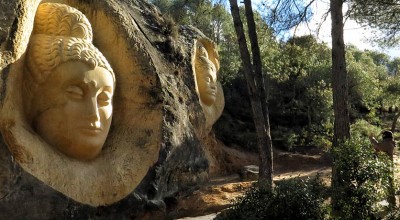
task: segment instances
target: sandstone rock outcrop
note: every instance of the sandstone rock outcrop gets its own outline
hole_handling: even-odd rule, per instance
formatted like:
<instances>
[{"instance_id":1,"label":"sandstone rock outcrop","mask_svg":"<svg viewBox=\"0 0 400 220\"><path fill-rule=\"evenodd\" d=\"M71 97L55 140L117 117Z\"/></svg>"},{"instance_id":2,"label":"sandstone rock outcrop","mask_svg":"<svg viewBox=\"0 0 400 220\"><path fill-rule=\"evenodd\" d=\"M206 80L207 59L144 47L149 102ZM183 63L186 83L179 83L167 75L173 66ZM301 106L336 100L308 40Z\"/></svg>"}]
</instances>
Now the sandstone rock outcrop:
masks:
<instances>
[{"instance_id":1,"label":"sandstone rock outcrop","mask_svg":"<svg viewBox=\"0 0 400 220\"><path fill-rule=\"evenodd\" d=\"M0 142L0 219L105 218L112 216L121 219L144 217L145 211L152 211L158 215L162 215L168 205L168 199L181 189L207 180L209 163L205 145L214 142L208 141L212 125L221 114L224 104L221 86L217 83L216 101L211 105L203 105L196 90L196 83L193 63L196 42L201 41L208 45L213 45L200 31L191 26L178 27L164 18L154 6L139 0L101 1L69 0L46 1L34 0L11 0L1 2L0 27L0 124L2 135ZM27 121L23 113L23 98L20 91L24 77L25 58L33 27L35 14L39 4L45 2L55 2L65 4L77 9L87 17L93 29L93 43L102 53L114 70L116 82L113 104L113 118L110 131L102 150L94 159L88 161L67 157L46 145ZM207 52L217 60L218 55L210 50Z\"/></svg>"}]
</instances>

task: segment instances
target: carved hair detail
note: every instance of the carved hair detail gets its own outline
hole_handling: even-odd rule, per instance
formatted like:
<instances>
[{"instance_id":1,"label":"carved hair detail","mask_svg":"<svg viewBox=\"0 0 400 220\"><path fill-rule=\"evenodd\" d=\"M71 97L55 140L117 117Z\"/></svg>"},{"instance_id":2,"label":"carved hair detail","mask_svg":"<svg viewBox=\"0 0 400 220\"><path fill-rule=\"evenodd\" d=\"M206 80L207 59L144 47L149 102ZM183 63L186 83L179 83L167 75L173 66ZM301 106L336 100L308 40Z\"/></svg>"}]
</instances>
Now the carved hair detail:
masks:
<instances>
[{"instance_id":1,"label":"carved hair detail","mask_svg":"<svg viewBox=\"0 0 400 220\"><path fill-rule=\"evenodd\" d=\"M195 56L201 59L201 57L203 57L209 59L207 60L212 62L217 72L220 68L219 57L216 47L216 46L213 42L208 39L204 38L201 38L196 41L196 52Z\"/></svg>"},{"instance_id":2,"label":"carved hair detail","mask_svg":"<svg viewBox=\"0 0 400 220\"><path fill-rule=\"evenodd\" d=\"M43 83L56 67L61 64L70 61L81 61L87 64L93 69L97 66L107 69L112 75L115 83L115 76L112 69L106 59L102 54L92 43L92 31L91 26L87 18L79 11L66 5L53 3L44 3L39 6L35 19L33 34L31 37L27 53L27 68L33 79L37 84Z\"/></svg>"},{"instance_id":3,"label":"carved hair detail","mask_svg":"<svg viewBox=\"0 0 400 220\"><path fill-rule=\"evenodd\" d=\"M196 45L197 49L196 47L196 56L200 57L203 56L207 58L208 58L208 53L206 49L202 43L201 42L197 42Z\"/></svg>"},{"instance_id":4,"label":"carved hair detail","mask_svg":"<svg viewBox=\"0 0 400 220\"><path fill-rule=\"evenodd\" d=\"M71 37L57 37L41 34L37 34L31 40L28 53L27 66L34 80L39 84L43 83L51 72L59 65L68 61L77 60L81 61L87 64L93 69L97 66L106 68L112 75L115 82L115 77L112 69L104 57L98 49L91 44L79 38Z\"/></svg>"},{"instance_id":5,"label":"carved hair detail","mask_svg":"<svg viewBox=\"0 0 400 220\"><path fill-rule=\"evenodd\" d=\"M203 74L203 72L207 71L208 68L212 69L212 70L217 72L217 70L214 63L209 60L208 57L207 52L206 55L202 55L198 54L197 61L196 63L195 61L195 66L198 70L202 70L197 74Z\"/></svg>"},{"instance_id":6,"label":"carved hair detail","mask_svg":"<svg viewBox=\"0 0 400 220\"><path fill-rule=\"evenodd\" d=\"M42 3L39 7L36 13L33 34L44 34L56 36L64 36L75 37L83 39L92 42L93 38L91 25L87 18L79 11L77 9L70 7L66 5L54 3Z\"/></svg>"},{"instance_id":7,"label":"carved hair detail","mask_svg":"<svg viewBox=\"0 0 400 220\"><path fill-rule=\"evenodd\" d=\"M216 64L210 60L208 52L204 45L200 42L198 42L200 41L196 42L196 53L195 55L197 59L197 62L195 62L195 67L201 70L206 70L206 68L210 68L217 72L219 68ZM198 73L201 74L201 73L202 72Z\"/></svg>"}]
</instances>

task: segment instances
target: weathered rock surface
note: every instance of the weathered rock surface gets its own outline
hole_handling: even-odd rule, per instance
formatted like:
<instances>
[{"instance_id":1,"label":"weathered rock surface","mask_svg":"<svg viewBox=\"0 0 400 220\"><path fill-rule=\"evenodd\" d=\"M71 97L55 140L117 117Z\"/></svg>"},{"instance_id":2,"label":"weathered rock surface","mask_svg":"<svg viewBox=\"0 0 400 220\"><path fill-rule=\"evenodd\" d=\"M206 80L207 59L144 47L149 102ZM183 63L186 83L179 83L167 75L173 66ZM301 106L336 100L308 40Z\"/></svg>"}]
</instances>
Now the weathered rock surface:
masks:
<instances>
[{"instance_id":1,"label":"weathered rock surface","mask_svg":"<svg viewBox=\"0 0 400 220\"><path fill-rule=\"evenodd\" d=\"M255 165L247 165L242 168L239 173L239 176L242 181L256 181L258 179L259 173L259 167Z\"/></svg>"},{"instance_id":2,"label":"weathered rock surface","mask_svg":"<svg viewBox=\"0 0 400 220\"><path fill-rule=\"evenodd\" d=\"M24 55L32 29L34 15L40 0L11 0L0 2L0 113L0 124L3 137L0 142L0 219L111 219L158 219L163 218L171 200L178 191L208 180L210 149L214 149L217 144L213 135L209 136L210 128L210 121L216 121L215 115L205 112L196 93L192 63L193 49L196 40L206 37L193 27L177 27L169 21L164 19L155 7L140 0L101 1L81 0L68 0L46 1L64 3L76 8L85 14L92 24L95 45L104 55L113 67L117 80L114 102L114 114L110 132L100 159L86 164L56 156L48 149L41 147L40 141L24 122L21 113L21 100L19 88ZM82 185L72 186L73 178L83 178L74 172L93 169L94 174L85 176L93 182L81 180ZM92 198L88 199L83 187L99 190L101 197L92 192ZM221 113L223 106L223 99L216 108L215 112ZM102 181L96 182L96 177Z\"/></svg>"},{"instance_id":3,"label":"weathered rock surface","mask_svg":"<svg viewBox=\"0 0 400 220\"><path fill-rule=\"evenodd\" d=\"M227 182L216 182L209 184L211 185L202 186L197 189L193 190L189 195L181 195L176 209L172 212L170 212L170 217L175 218L200 216L208 214L220 212L221 211L232 206L233 201L240 196L251 186L252 182L238 182L236 175L235 177L225 177L220 179L227 178L223 181L229 181ZM230 178L235 178L237 179L228 179Z\"/></svg>"}]
</instances>

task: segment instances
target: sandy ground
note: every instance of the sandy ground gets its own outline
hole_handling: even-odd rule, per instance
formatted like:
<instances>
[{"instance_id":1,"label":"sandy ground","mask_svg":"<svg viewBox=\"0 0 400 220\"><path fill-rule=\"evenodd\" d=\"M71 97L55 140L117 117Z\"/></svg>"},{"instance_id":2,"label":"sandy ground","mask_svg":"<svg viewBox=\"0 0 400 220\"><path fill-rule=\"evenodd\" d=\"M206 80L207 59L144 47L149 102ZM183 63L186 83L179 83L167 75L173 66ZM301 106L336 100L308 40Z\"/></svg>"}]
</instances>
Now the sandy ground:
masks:
<instances>
[{"instance_id":1,"label":"sandy ground","mask_svg":"<svg viewBox=\"0 0 400 220\"><path fill-rule=\"evenodd\" d=\"M175 219L213 219L217 212L230 207L233 202L238 196L242 195L245 191L254 181L245 181L241 180L238 174L235 173L230 175L218 176L213 177L208 183L190 191L185 194L180 195L177 206L169 215ZM296 177L315 176L318 172L324 181L329 181L331 170L326 158L321 157L321 155L308 155L292 153L274 152L274 181ZM253 160L253 164L257 162Z\"/></svg>"},{"instance_id":2,"label":"sandy ground","mask_svg":"<svg viewBox=\"0 0 400 220\"><path fill-rule=\"evenodd\" d=\"M218 212L231 206L234 199L243 194L244 191L251 185L252 181L241 181L238 174L231 175L215 177L211 179L209 183L199 187L191 192L180 197L177 207L174 211L171 216L176 219L205 220L214 219ZM292 153L285 153L279 152L275 155L274 170L274 181L296 177L310 177L314 176L318 173L326 184L330 184L331 170L329 159L325 158L319 154L315 155L308 155ZM395 169L395 177L398 183L400 180L400 165L399 152L396 152L397 156L394 157Z\"/></svg>"},{"instance_id":3,"label":"sandy ground","mask_svg":"<svg viewBox=\"0 0 400 220\"><path fill-rule=\"evenodd\" d=\"M203 216L193 217L188 217L182 218L179 220L210 220L214 219L217 215L219 213L214 213L212 214L211 214Z\"/></svg>"}]
</instances>

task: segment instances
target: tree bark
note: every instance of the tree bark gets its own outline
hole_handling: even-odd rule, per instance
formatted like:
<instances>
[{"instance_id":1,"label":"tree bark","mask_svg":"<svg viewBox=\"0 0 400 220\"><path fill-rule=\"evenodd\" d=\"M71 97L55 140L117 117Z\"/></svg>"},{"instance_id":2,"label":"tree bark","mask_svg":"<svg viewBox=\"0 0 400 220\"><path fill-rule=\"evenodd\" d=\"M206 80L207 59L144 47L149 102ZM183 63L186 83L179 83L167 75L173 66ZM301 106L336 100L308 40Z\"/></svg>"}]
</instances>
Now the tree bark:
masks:
<instances>
[{"instance_id":1,"label":"tree bark","mask_svg":"<svg viewBox=\"0 0 400 220\"><path fill-rule=\"evenodd\" d=\"M267 144L264 148L260 149L260 154L261 160L260 167L259 171L261 179L267 179L267 184L272 184L273 162L272 146L272 142L270 132L269 114L268 105L268 99L265 82L262 70L262 64L256 29L252 7L251 0L244 0L245 8L245 12L247 21L248 31L251 47L253 58L253 64L255 77L257 86L259 91L261 104L262 109L265 123Z\"/></svg>"},{"instance_id":2,"label":"tree bark","mask_svg":"<svg viewBox=\"0 0 400 220\"><path fill-rule=\"evenodd\" d=\"M392 122L391 130L393 134L395 132L397 124L397 122L400 116L400 111L398 111L395 116Z\"/></svg>"},{"instance_id":3,"label":"tree bark","mask_svg":"<svg viewBox=\"0 0 400 220\"><path fill-rule=\"evenodd\" d=\"M334 114L335 118L334 127L334 146L338 146L339 143L345 140L350 137L350 125L349 121L348 98L348 77L346 69L345 52L345 48L343 36L343 17L342 8L343 4L342 0L331 0L331 7L332 27L331 31L332 39L332 80L333 98Z\"/></svg>"},{"instance_id":4,"label":"tree bark","mask_svg":"<svg viewBox=\"0 0 400 220\"><path fill-rule=\"evenodd\" d=\"M265 149L268 145L267 128L266 130L265 121L261 101L261 95L258 88L256 83L256 79L251 62L250 57L249 51L247 45L239 10L236 0L230 0L231 10L232 16L234 23L235 30L238 40L241 57L243 64L245 77L247 82L248 89L251 103L254 123L256 128L258 149L260 153L260 160L261 160L259 181L260 181L262 187L266 186L267 187L272 188L272 172L269 173L270 176L266 176L267 172L263 172L262 170L267 163L265 159L265 155L267 154L267 150ZM272 170L272 166L268 169Z\"/></svg>"},{"instance_id":5,"label":"tree bark","mask_svg":"<svg viewBox=\"0 0 400 220\"><path fill-rule=\"evenodd\" d=\"M333 99L334 115L335 119L334 124L334 128L333 147L340 147L340 144L350 137L350 129L348 103L348 81L345 58L345 48L343 36L343 11L342 13L343 0L330 0L331 15L332 23L331 31L332 41L332 81ZM340 210L339 204L337 204L337 197L335 191L340 185L340 173L333 164L332 171L332 187L333 191L332 200L332 206L333 214L337 215ZM333 158L334 162L338 158Z\"/></svg>"}]
</instances>

